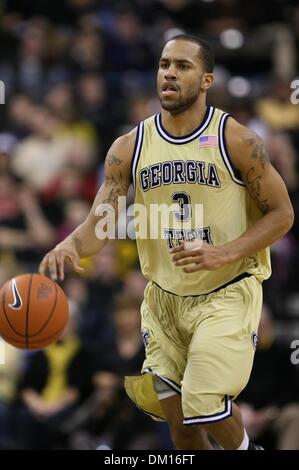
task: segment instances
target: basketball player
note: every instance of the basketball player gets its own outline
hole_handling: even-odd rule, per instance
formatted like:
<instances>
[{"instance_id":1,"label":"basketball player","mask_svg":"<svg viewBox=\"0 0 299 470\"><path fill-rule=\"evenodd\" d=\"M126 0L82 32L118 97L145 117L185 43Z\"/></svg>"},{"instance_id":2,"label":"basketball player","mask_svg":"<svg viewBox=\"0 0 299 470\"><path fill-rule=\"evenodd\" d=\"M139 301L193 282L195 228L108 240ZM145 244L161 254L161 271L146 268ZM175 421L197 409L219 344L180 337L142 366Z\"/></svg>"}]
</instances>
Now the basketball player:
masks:
<instances>
[{"instance_id":1,"label":"basketball player","mask_svg":"<svg viewBox=\"0 0 299 470\"><path fill-rule=\"evenodd\" d=\"M261 139L221 110L206 105L206 93L213 83L213 58L209 45L193 36L179 35L167 42L162 52L157 77L157 87L162 109L160 114L148 118L129 134L120 137L112 144L105 161L105 178L87 218L78 228L43 259L40 268L42 275L48 270L54 280L64 278L64 261L70 261L76 271L81 272L80 259L97 253L106 243L95 236L95 227L99 219L94 213L98 206L110 204L117 210L117 197L126 195L132 179L135 186L135 201L149 208L151 204L178 204L177 218L182 222L182 228L164 227L165 238L156 239L136 239L143 273L148 280L142 307L142 333L146 348L146 357L141 376L126 378L126 390L138 407L157 419L167 419L176 449L210 449L208 434L225 449L260 449L249 442L239 411L233 400L244 388L250 376L262 303L262 281L270 276L269 246L288 232L293 223L293 210L283 181L270 163ZM196 204L203 204L203 225L184 229L184 222L194 221Z\"/></svg>"}]
</instances>

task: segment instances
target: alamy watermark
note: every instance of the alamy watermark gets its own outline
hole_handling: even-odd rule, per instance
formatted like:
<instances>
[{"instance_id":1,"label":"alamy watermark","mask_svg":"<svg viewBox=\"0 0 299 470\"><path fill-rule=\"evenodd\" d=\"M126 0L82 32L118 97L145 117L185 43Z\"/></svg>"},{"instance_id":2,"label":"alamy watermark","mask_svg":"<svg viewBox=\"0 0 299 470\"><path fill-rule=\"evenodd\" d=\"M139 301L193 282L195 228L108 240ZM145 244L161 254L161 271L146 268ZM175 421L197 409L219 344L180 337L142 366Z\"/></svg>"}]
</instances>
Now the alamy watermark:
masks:
<instances>
[{"instance_id":1,"label":"alamy watermark","mask_svg":"<svg viewBox=\"0 0 299 470\"><path fill-rule=\"evenodd\" d=\"M290 345L290 348L294 350L291 354L290 359L292 364L294 365L298 365L299 363L299 339L296 339L292 341Z\"/></svg>"},{"instance_id":2,"label":"alamy watermark","mask_svg":"<svg viewBox=\"0 0 299 470\"><path fill-rule=\"evenodd\" d=\"M4 82L0 80L0 104L5 104L5 86Z\"/></svg>"},{"instance_id":3,"label":"alamy watermark","mask_svg":"<svg viewBox=\"0 0 299 470\"><path fill-rule=\"evenodd\" d=\"M95 216L99 218L95 228L96 237L101 240L106 239L124 239L128 238L133 239L146 239L153 240L162 239L166 240L170 248L180 240L186 240L191 241L196 239L211 242L209 227L203 227L203 204L185 204L185 194L178 195L177 202L170 204L165 203L144 205L136 203L126 207L126 196L118 196L117 208L113 205L106 203L100 204L95 210ZM122 224L117 224L117 219L121 219Z\"/></svg>"},{"instance_id":4,"label":"alamy watermark","mask_svg":"<svg viewBox=\"0 0 299 470\"><path fill-rule=\"evenodd\" d=\"M294 90L291 94L290 98L291 102L291 103L295 105L299 103L299 79L296 79L292 81L290 85L290 88Z\"/></svg>"}]
</instances>

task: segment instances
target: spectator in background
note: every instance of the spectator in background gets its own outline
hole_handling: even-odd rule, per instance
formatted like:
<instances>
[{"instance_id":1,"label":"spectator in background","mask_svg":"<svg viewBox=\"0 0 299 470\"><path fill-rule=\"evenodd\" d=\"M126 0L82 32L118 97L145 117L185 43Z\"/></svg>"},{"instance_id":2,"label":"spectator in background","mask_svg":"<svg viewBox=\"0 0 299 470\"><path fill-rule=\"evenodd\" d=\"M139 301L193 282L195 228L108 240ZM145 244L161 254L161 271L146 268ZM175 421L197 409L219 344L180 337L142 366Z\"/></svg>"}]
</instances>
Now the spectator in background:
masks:
<instances>
[{"instance_id":1,"label":"spectator in background","mask_svg":"<svg viewBox=\"0 0 299 470\"><path fill-rule=\"evenodd\" d=\"M147 284L147 280L144 277L140 270L136 268L128 272L124 279L123 292L123 293L127 295L135 298L139 300L140 304L143 300L144 295L144 291Z\"/></svg>"},{"instance_id":2,"label":"spectator in background","mask_svg":"<svg viewBox=\"0 0 299 470\"><path fill-rule=\"evenodd\" d=\"M8 174L10 170L10 164L9 160L10 156L8 152L7 153L5 148L4 150L1 144L1 135L0 137L0 175L4 174Z\"/></svg>"},{"instance_id":3,"label":"spectator in background","mask_svg":"<svg viewBox=\"0 0 299 470\"><path fill-rule=\"evenodd\" d=\"M295 71L290 75L288 65L297 66L287 49L284 30L297 41L297 65L299 61L299 9L294 1L273 0L269 9L269 2L258 0L247 2L236 0L197 1L185 0L133 0L129 2L102 0L60 0L59 4L45 0L5 0L0 3L1 28L0 77L5 82L6 104L1 106L0 143L0 285L13 276L36 269L42 251L69 230L95 196L105 154L116 135L128 132L140 121L159 111L157 100L153 96L153 67L162 42L174 34L176 28L202 35L213 43L219 63L216 72L216 85L209 93L209 104L228 110L241 122L254 130L266 140L272 162L284 179L290 191L296 214L299 215L298 181L299 119L298 105L290 104L290 82L297 77ZM82 314L79 331L82 342L96 350L101 343L106 345L106 358L116 348L115 329L113 322L113 310L116 296L122 290L126 296L142 297L144 279L138 271L136 249L134 241L126 239L111 243L94 261L83 260L87 275L76 277L68 274L63 287L72 302L76 304ZM298 280L299 246L299 225L297 216L291 233L272 247L273 276L264 285L265 297L275 316L283 326L282 335L291 331L296 320L287 315L297 315L299 294ZM114 432L124 421L117 421L122 393L118 372L107 370L97 384L101 417L115 409ZM248 95L240 99L228 85L233 77L240 77L249 84ZM289 82L277 79L270 90L269 82L278 70L275 61L284 66L282 76L291 76ZM102 434L109 425L108 419L101 421ZM21 187L15 177L25 180L24 196ZM133 187L127 202L134 199ZM130 435L130 430L124 426L124 434ZM134 415L140 426L145 425ZM115 439L114 446L122 443Z\"/></svg>"},{"instance_id":4,"label":"spectator in background","mask_svg":"<svg viewBox=\"0 0 299 470\"><path fill-rule=\"evenodd\" d=\"M299 402L298 371L292 363L290 358L291 352L290 348L283 344L278 343L274 335L274 329L269 309L264 304L258 335L258 344L250 379L245 389L238 398L239 404L245 427L251 439L258 439L260 443L268 440L268 449L271 444L271 437L274 438L274 447L278 450L299 450Z\"/></svg>"},{"instance_id":5,"label":"spectator in background","mask_svg":"<svg viewBox=\"0 0 299 470\"><path fill-rule=\"evenodd\" d=\"M80 319L79 326L82 320L84 322L83 312L87 303L89 295L87 280L82 277L76 276L71 272L67 274L63 284L63 289L69 301L76 304L78 309L80 312Z\"/></svg>"},{"instance_id":6,"label":"spectator in background","mask_svg":"<svg viewBox=\"0 0 299 470\"><path fill-rule=\"evenodd\" d=\"M81 200L83 205L92 201L96 193L98 184L96 172L85 172L73 166L67 165L53 181L48 187L44 188L40 194L43 207L45 213L50 222L56 227L60 227L65 224L65 217L68 212L69 203L74 200L76 201Z\"/></svg>"},{"instance_id":7,"label":"spectator in background","mask_svg":"<svg viewBox=\"0 0 299 470\"><path fill-rule=\"evenodd\" d=\"M115 5L114 13L106 43L106 55L107 65L110 69L125 73L129 70L142 71L147 70L151 70L154 59L143 29L141 19L130 4L125 2L122 4Z\"/></svg>"},{"instance_id":8,"label":"spectator in background","mask_svg":"<svg viewBox=\"0 0 299 470\"><path fill-rule=\"evenodd\" d=\"M92 450L96 449L103 450L115 449L120 450L133 450L158 449L162 447L156 429L156 425L147 417L138 412L126 395L123 386L122 381L119 375L113 371L109 370L104 370L98 372L94 379L95 391L93 395L71 419L65 423L65 430L68 435L72 435L69 441L70 448L74 450Z\"/></svg>"},{"instance_id":9,"label":"spectator in background","mask_svg":"<svg viewBox=\"0 0 299 470\"><path fill-rule=\"evenodd\" d=\"M296 152L289 135L287 133L279 132L269 134L269 136L266 142L266 146L269 153L270 158L271 162L276 169L282 177L291 195L298 189L297 156ZM298 123L298 129L299 127L299 121Z\"/></svg>"},{"instance_id":10,"label":"spectator in background","mask_svg":"<svg viewBox=\"0 0 299 470\"><path fill-rule=\"evenodd\" d=\"M127 114L127 120L126 124L122 126L119 130L120 133L128 132L140 122L147 118L149 115L157 113L159 109L158 106L159 106L156 97L150 95L144 94L139 94L137 95L131 96L128 106L126 110Z\"/></svg>"},{"instance_id":11,"label":"spectator in background","mask_svg":"<svg viewBox=\"0 0 299 470\"><path fill-rule=\"evenodd\" d=\"M141 368L144 358L144 350L140 328L140 300L132 295L120 294L116 299L113 313L114 337L106 342L105 341L100 345L99 356L99 368L107 367L111 370L115 371L121 376L137 373Z\"/></svg>"},{"instance_id":12,"label":"spectator in background","mask_svg":"<svg viewBox=\"0 0 299 470\"><path fill-rule=\"evenodd\" d=\"M12 159L12 168L16 175L24 179L36 189L40 191L45 190L53 184L65 167L72 166L80 171L85 175L92 171L94 159L94 149L93 144L80 134L85 132L84 126L72 129L65 128L63 123L60 118L55 117L53 113L44 107L32 106L31 113L30 124L34 132L16 146Z\"/></svg>"},{"instance_id":13,"label":"spectator in background","mask_svg":"<svg viewBox=\"0 0 299 470\"><path fill-rule=\"evenodd\" d=\"M85 343L96 352L101 344L105 341L109 343L107 347L113 348L114 344L111 339L113 335L113 324L112 315L115 297L122 290L122 282L119 275L119 260L116 250L116 242L110 241L101 252L91 260L82 260L87 274L85 281L85 288L87 291L87 301L82 308L83 320L80 326L80 334ZM66 279L66 287L69 291L69 283ZM106 353L111 352L110 348Z\"/></svg>"},{"instance_id":14,"label":"spectator in background","mask_svg":"<svg viewBox=\"0 0 299 470\"><path fill-rule=\"evenodd\" d=\"M92 259L92 264L90 276L91 282L99 289L101 285L106 289L112 288L114 295L120 291L121 283L120 285L119 276L120 268L119 264L119 260L117 252L117 242L110 239L101 252ZM112 293L110 291L110 296Z\"/></svg>"},{"instance_id":15,"label":"spectator in background","mask_svg":"<svg viewBox=\"0 0 299 470\"><path fill-rule=\"evenodd\" d=\"M73 434L70 444L73 449L91 449L97 448L124 449L150 449L159 446L154 434L155 425L148 419L135 410L124 391L123 380L126 374L137 374L144 359L144 351L140 329L140 300L126 294L121 294L116 301L113 314L113 320L115 329L113 339L104 338L98 353L96 372L94 376L95 393L69 421L66 425L68 432L72 429Z\"/></svg>"},{"instance_id":16,"label":"spectator in background","mask_svg":"<svg viewBox=\"0 0 299 470\"><path fill-rule=\"evenodd\" d=\"M13 444L9 436L12 430L13 419L12 417L13 411L12 407L17 395L17 387L23 364L21 351L14 347L6 343L2 342L0 346L1 349L1 353L4 353L4 362L1 363L2 355L0 359L0 450L12 448ZM0 280L1 278L1 272L0 274ZM0 281L0 287L2 284Z\"/></svg>"},{"instance_id":17,"label":"spectator in background","mask_svg":"<svg viewBox=\"0 0 299 470\"><path fill-rule=\"evenodd\" d=\"M114 97L109 96L109 91L103 75L98 73L83 73L80 77L77 83L77 95L79 108L81 116L87 121L91 123L96 129L101 142L98 154L98 160L103 161L112 139L114 138L116 130L123 117L122 112L117 104L114 105Z\"/></svg>"},{"instance_id":18,"label":"spectator in background","mask_svg":"<svg viewBox=\"0 0 299 470\"><path fill-rule=\"evenodd\" d=\"M299 107L291 103L290 96L291 94L290 83L287 81L277 79L274 83L271 92L263 98L257 101L256 108L258 116L273 130L298 130L299 126Z\"/></svg>"},{"instance_id":19,"label":"spectator in background","mask_svg":"<svg viewBox=\"0 0 299 470\"><path fill-rule=\"evenodd\" d=\"M96 4L98 0L60 0L59 4L59 8L57 8L57 4L52 4L47 1L49 0L40 0L37 2L34 0L9 0L7 3L8 12L21 11L26 18L35 15L43 15L50 18L59 24L60 23L70 25L74 23L77 17Z\"/></svg>"},{"instance_id":20,"label":"spectator in background","mask_svg":"<svg viewBox=\"0 0 299 470\"><path fill-rule=\"evenodd\" d=\"M71 66L76 75L86 72L101 72L103 68L106 64L105 63L104 46L103 39L100 29L89 30L80 29L75 34L70 54L71 62Z\"/></svg>"},{"instance_id":21,"label":"spectator in background","mask_svg":"<svg viewBox=\"0 0 299 470\"><path fill-rule=\"evenodd\" d=\"M17 88L37 98L37 97L41 98L43 95L47 69L48 48L50 31L50 27L48 22L45 18L39 17L27 23L27 24L23 31L20 44L18 61L16 69L16 76Z\"/></svg>"},{"instance_id":22,"label":"spectator in background","mask_svg":"<svg viewBox=\"0 0 299 470\"><path fill-rule=\"evenodd\" d=\"M89 151L88 157L90 166L92 164L95 151L97 147L97 137L95 129L90 122L83 120L78 113L78 109L73 88L69 82L56 85L49 90L45 98L45 103L48 108L55 117L60 120L59 136L60 135L71 138L76 140L77 144L85 145Z\"/></svg>"},{"instance_id":23,"label":"spectator in background","mask_svg":"<svg viewBox=\"0 0 299 470\"><path fill-rule=\"evenodd\" d=\"M75 307L71 305L69 322L65 332L61 339L47 348L31 355L28 359L28 364L21 380L19 389L21 405L16 418L16 440L18 448L29 449L37 448L46 449L51 447L61 424L91 392L91 380L93 368L93 356L83 347L80 339L77 334L79 317Z\"/></svg>"},{"instance_id":24,"label":"spectator in background","mask_svg":"<svg viewBox=\"0 0 299 470\"><path fill-rule=\"evenodd\" d=\"M65 202L64 211L63 223L58 227L57 234L58 235L57 240L57 244L61 241L67 236L79 225L84 221L87 216L89 212L90 208L89 204L85 201L81 199L71 199Z\"/></svg>"},{"instance_id":25,"label":"spectator in background","mask_svg":"<svg viewBox=\"0 0 299 470\"><path fill-rule=\"evenodd\" d=\"M60 119L56 117L46 108L41 106L31 105L28 112L26 124L32 132L29 136L22 140L16 147L12 159L12 168L15 174L20 177L37 190L41 190L51 182L60 172L68 160L73 143L69 140L59 135L59 130L62 124Z\"/></svg>"},{"instance_id":26,"label":"spectator in background","mask_svg":"<svg viewBox=\"0 0 299 470\"><path fill-rule=\"evenodd\" d=\"M267 141L270 131L268 127L265 123L257 114L255 108L255 102L251 99L235 99L230 105L232 114L236 120L237 120L243 125L247 126L259 135L263 140Z\"/></svg>"},{"instance_id":27,"label":"spectator in background","mask_svg":"<svg viewBox=\"0 0 299 470\"><path fill-rule=\"evenodd\" d=\"M32 111L32 101L29 96L24 93L20 93L12 96L8 103L7 120L7 128L9 131L16 139L18 141L28 136L31 130L30 122L30 118Z\"/></svg>"},{"instance_id":28,"label":"spectator in background","mask_svg":"<svg viewBox=\"0 0 299 470\"><path fill-rule=\"evenodd\" d=\"M31 189L25 186L21 186L10 174L0 174L0 253L11 252L17 255L21 260L33 263L42 250L52 245L54 241L54 231L42 212L38 199Z\"/></svg>"}]
</instances>

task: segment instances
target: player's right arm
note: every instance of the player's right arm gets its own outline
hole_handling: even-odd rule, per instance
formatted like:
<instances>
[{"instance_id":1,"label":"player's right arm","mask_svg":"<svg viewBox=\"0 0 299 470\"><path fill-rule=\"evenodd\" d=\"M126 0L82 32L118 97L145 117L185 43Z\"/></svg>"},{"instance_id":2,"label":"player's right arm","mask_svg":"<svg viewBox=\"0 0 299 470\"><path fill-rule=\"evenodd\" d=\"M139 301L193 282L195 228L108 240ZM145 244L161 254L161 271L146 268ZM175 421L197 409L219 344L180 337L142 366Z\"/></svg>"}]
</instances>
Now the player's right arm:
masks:
<instances>
[{"instance_id":1,"label":"player's right arm","mask_svg":"<svg viewBox=\"0 0 299 470\"><path fill-rule=\"evenodd\" d=\"M130 133L120 137L113 143L107 154L105 162L105 172L104 181L99 190L96 196L91 209L85 221L80 225L64 240L60 243L43 258L39 268L39 272L44 275L49 271L50 275L53 280L59 279L64 280L64 265L65 261L72 264L74 270L78 272L84 271L80 264L80 259L94 255L100 251L107 241L107 237L99 239L96 235L96 226L102 217L96 215L97 210L107 207L114 211L116 222L118 215L118 197L122 196L126 196L131 182L131 162L136 136L136 128Z\"/></svg>"}]
</instances>

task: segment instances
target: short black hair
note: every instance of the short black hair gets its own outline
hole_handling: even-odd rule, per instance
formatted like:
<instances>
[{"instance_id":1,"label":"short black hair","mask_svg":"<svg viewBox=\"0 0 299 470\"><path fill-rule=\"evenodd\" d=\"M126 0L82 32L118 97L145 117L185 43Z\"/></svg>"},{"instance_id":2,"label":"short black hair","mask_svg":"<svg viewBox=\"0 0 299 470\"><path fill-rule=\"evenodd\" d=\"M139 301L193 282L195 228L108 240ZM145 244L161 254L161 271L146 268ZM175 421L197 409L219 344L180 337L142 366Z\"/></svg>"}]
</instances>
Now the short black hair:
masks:
<instances>
[{"instance_id":1,"label":"short black hair","mask_svg":"<svg viewBox=\"0 0 299 470\"><path fill-rule=\"evenodd\" d=\"M207 73L212 73L213 71L215 62L213 50L208 42L196 36L188 34L179 34L167 40L166 44L171 41L176 40L181 40L196 43L199 47L199 56Z\"/></svg>"}]
</instances>

